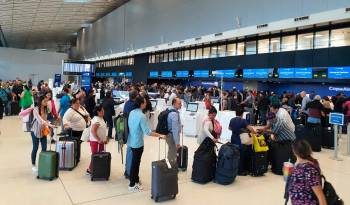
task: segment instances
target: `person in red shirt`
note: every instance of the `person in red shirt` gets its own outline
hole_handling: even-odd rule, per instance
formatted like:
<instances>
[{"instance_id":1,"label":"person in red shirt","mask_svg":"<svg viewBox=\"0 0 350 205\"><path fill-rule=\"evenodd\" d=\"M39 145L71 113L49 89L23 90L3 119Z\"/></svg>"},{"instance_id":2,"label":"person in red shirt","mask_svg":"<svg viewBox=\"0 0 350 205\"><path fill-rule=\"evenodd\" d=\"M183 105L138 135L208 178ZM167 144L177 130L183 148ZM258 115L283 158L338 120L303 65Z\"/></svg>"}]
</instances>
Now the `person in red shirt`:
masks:
<instances>
[{"instance_id":1,"label":"person in red shirt","mask_svg":"<svg viewBox=\"0 0 350 205\"><path fill-rule=\"evenodd\" d=\"M208 93L206 93L203 101L204 101L206 109L208 110L213 106L211 100L210 94Z\"/></svg>"}]
</instances>

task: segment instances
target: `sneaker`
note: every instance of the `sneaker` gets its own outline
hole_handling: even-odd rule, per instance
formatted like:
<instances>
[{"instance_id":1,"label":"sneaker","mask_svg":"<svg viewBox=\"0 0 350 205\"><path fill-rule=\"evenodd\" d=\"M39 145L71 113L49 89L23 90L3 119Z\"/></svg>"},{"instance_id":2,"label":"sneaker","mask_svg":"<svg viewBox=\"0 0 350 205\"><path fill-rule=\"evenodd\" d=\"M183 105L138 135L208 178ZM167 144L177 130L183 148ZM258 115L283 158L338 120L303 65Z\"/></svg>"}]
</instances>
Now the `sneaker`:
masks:
<instances>
[{"instance_id":1,"label":"sneaker","mask_svg":"<svg viewBox=\"0 0 350 205\"><path fill-rule=\"evenodd\" d=\"M142 191L144 189L141 182L135 184L139 187L137 188Z\"/></svg>"},{"instance_id":2,"label":"sneaker","mask_svg":"<svg viewBox=\"0 0 350 205\"><path fill-rule=\"evenodd\" d=\"M128 189L130 192L139 192L143 190L143 187L137 183L132 187L129 186Z\"/></svg>"},{"instance_id":3,"label":"sneaker","mask_svg":"<svg viewBox=\"0 0 350 205\"><path fill-rule=\"evenodd\" d=\"M86 175L91 175L91 172L88 168L86 171Z\"/></svg>"},{"instance_id":4,"label":"sneaker","mask_svg":"<svg viewBox=\"0 0 350 205\"><path fill-rule=\"evenodd\" d=\"M37 173L38 171L38 169L34 166L33 165L32 170L33 173Z\"/></svg>"}]
</instances>

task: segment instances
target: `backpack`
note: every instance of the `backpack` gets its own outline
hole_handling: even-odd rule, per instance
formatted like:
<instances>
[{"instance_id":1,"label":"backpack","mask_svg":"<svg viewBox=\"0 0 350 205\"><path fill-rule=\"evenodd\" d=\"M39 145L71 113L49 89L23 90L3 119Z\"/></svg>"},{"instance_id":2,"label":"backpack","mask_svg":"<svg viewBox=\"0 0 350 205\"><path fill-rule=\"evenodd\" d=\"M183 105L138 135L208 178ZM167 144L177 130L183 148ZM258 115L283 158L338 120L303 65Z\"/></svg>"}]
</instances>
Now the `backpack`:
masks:
<instances>
[{"instance_id":1,"label":"backpack","mask_svg":"<svg viewBox=\"0 0 350 205\"><path fill-rule=\"evenodd\" d=\"M126 144L127 143L129 130L128 129L128 116L124 115L120 115L116 118L115 119L114 124L116 132L115 137L116 141L118 141L122 143L122 144Z\"/></svg>"},{"instance_id":2,"label":"backpack","mask_svg":"<svg viewBox=\"0 0 350 205\"><path fill-rule=\"evenodd\" d=\"M233 183L238 173L239 168L240 156L240 152L238 146L230 143L229 143L222 145L219 152L217 166L216 171L215 182L219 184L226 185Z\"/></svg>"},{"instance_id":3,"label":"backpack","mask_svg":"<svg viewBox=\"0 0 350 205\"><path fill-rule=\"evenodd\" d=\"M174 112L176 112L176 110L172 109L166 109L159 114L158 119L158 123L156 127L156 132L160 134L166 135L170 133L168 126L168 117L169 113Z\"/></svg>"}]
</instances>

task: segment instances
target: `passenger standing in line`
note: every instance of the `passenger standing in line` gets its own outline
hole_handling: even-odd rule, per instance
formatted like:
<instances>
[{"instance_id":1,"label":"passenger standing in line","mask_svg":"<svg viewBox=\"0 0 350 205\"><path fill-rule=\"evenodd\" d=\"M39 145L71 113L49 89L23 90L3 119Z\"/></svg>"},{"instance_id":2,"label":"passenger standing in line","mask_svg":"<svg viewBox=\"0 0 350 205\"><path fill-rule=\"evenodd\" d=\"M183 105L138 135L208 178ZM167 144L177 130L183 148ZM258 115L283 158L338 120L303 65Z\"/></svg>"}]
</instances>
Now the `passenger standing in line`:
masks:
<instances>
[{"instance_id":1,"label":"passenger standing in line","mask_svg":"<svg viewBox=\"0 0 350 205\"><path fill-rule=\"evenodd\" d=\"M127 120L131 111L135 109L135 101L138 95L138 91L135 89L134 89L129 92L129 100L125 103L123 113L124 116ZM129 179L131 166L132 158L132 154L131 147L127 146L126 157L125 170L124 175L126 179Z\"/></svg>"},{"instance_id":2,"label":"passenger standing in line","mask_svg":"<svg viewBox=\"0 0 350 205\"><path fill-rule=\"evenodd\" d=\"M288 181L288 193L291 199L292 205L328 205L324 194L322 188L321 170L318 161L312 157L312 151L310 146L307 141L303 140L297 140L292 144L292 148L293 152L297 158L296 164L290 177Z\"/></svg>"},{"instance_id":3,"label":"passenger standing in line","mask_svg":"<svg viewBox=\"0 0 350 205\"><path fill-rule=\"evenodd\" d=\"M204 120L202 124L200 135L198 137L198 141L197 139L198 144L200 144L208 137L215 143L217 143L220 138L221 133L222 131L222 127L220 124L220 122L215 119L217 114L217 111L215 107L209 108L208 115Z\"/></svg>"},{"instance_id":4,"label":"passenger standing in line","mask_svg":"<svg viewBox=\"0 0 350 205\"><path fill-rule=\"evenodd\" d=\"M168 159L170 163L173 167L177 167L177 150L181 147L180 143L181 123L179 111L181 109L182 103L180 98L176 97L177 98L174 98L172 102L172 106L168 109L172 111L168 114L167 122L168 124L169 133L166 139L169 148L168 149Z\"/></svg>"},{"instance_id":5,"label":"passenger standing in line","mask_svg":"<svg viewBox=\"0 0 350 205\"><path fill-rule=\"evenodd\" d=\"M274 104L270 106L270 111L276 114L276 117L280 120L285 122L285 123L289 128L291 130L294 132L295 130L295 126L292 119L291 118L290 114L283 108L282 107L281 109L279 104ZM268 122L267 127L267 129L270 128L270 124Z\"/></svg>"},{"instance_id":6,"label":"passenger standing in line","mask_svg":"<svg viewBox=\"0 0 350 205\"><path fill-rule=\"evenodd\" d=\"M239 173L237 173L241 176L244 176L248 174L247 160L249 156L249 151L246 146L242 144L240 136L242 129L247 129L251 133L255 133L255 132L254 128L250 125L248 123L245 119L242 118L243 112L240 108L236 112L236 117L231 119L229 124L229 128L232 132L231 139L231 143L239 146L240 150L240 158Z\"/></svg>"},{"instance_id":7,"label":"passenger standing in line","mask_svg":"<svg viewBox=\"0 0 350 205\"><path fill-rule=\"evenodd\" d=\"M171 91L171 93L168 99L167 104L169 106L171 106L173 101L173 98L174 100L177 96L177 93L176 88L172 88Z\"/></svg>"},{"instance_id":8,"label":"passenger standing in line","mask_svg":"<svg viewBox=\"0 0 350 205\"><path fill-rule=\"evenodd\" d=\"M108 129L108 138L110 139L114 138L112 137L113 125L113 115L114 117L116 113L114 108L115 102L112 97L112 94L109 90L106 94L105 98L103 100L102 105L104 109L104 119L107 123Z\"/></svg>"},{"instance_id":9,"label":"passenger standing in line","mask_svg":"<svg viewBox=\"0 0 350 205\"><path fill-rule=\"evenodd\" d=\"M60 118L57 112L55 103L53 99L52 98L52 92L50 89L45 95L47 102L48 111L48 115L47 120L51 122L50 123L55 125L57 124L55 123L60 121ZM51 143L55 143L55 140L53 138L53 130L51 130Z\"/></svg>"},{"instance_id":10,"label":"passenger standing in line","mask_svg":"<svg viewBox=\"0 0 350 205\"><path fill-rule=\"evenodd\" d=\"M144 148L144 136L151 136L156 137L165 138L165 136L151 131L148 124L146 117L143 112L147 104L146 100L143 97L139 96L135 100L135 109L131 111L129 115L128 122L129 132L127 145L131 148L132 154L132 160L130 174L130 183L128 188L130 192L134 192L143 190L142 184L139 178L139 172L141 160Z\"/></svg>"},{"instance_id":11,"label":"passenger standing in line","mask_svg":"<svg viewBox=\"0 0 350 205\"><path fill-rule=\"evenodd\" d=\"M61 118L62 119L68 109L70 108L71 104L71 98L72 100L71 93L71 86L68 84L64 86L63 91L63 95L60 100L60 107L58 112ZM65 133L63 122L63 119L61 122L62 132L58 135L64 135Z\"/></svg>"},{"instance_id":12,"label":"passenger standing in line","mask_svg":"<svg viewBox=\"0 0 350 205\"><path fill-rule=\"evenodd\" d=\"M92 116L94 115L94 109L96 106L95 96L95 92L94 89L90 89L88 95L85 100L85 107L91 117Z\"/></svg>"},{"instance_id":13,"label":"passenger standing in line","mask_svg":"<svg viewBox=\"0 0 350 205\"><path fill-rule=\"evenodd\" d=\"M307 123L310 124L314 125L318 125L321 124L321 118L325 115L323 111L324 109L324 108L321 102L321 97L318 95L316 95L313 99L313 100L308 103L307 103L306 107L305 107L308 113Z\"/></svg>"},{"instance_id":14,"label":"passenger standing in line","mask_svg":"<svg viewBox=\"0 0 350 205\"><path fill-rule=\"evenodd\" d=\"M33 98L30 90L28 86L24 84L23 86L23 90L21 94L20 95L20 107L24 110L30 107L33 103Z\"/></svg>"},{"instance_id":15,"label":"passenger standing in line","mask_svg":"<svg viewBox=\"0 0 350 205\"><path fill-rule=\"evenodd\" d=\"M258 99L257 107L260 117L260 122L262 125L266 125L267 120L266 119L266 114L268 113L269 109L270 100L269 100L265 94L266 93L260 92L259 97L260 95L259 101Z\"/></svg>"},{"instance_id":16,"label":"passenger standing in line","mask_svg":"<svg viewBox=\"0 0 350 205\"><path fill-rule=\"evenodd\" d=\"M255 102L255 97L253 95L253 91L249 90L248 93L248 95L246 99L242 102L240 103L245 106L245 111L249 112L250 116L250 124L254 124L255 118L252 116L254 116Z\"/></svg>"},{"instance_id":17,"label":"passenger standing in line","mask_svg":"<svg viewBox=\"0 0 350 205\"><path fill-rule=\"evenodd\" d=\"M107 125L104 120L104 110L102 106L103 105L98 105L94 110L93 116L94 116L92 120L91 121L91 125L90 136L89 141L91 150L91 154L93 154L104 151L105 144L107 144L109 140L108 141L107 132ZM91 170L92 166L91 161L86 172L91 175Z\"/></svg>"},{"instance_id":18,"label":"passenger standing in line","mask_svg":"<svg viewBox=\"0 0 350 205\"><path fill-rule=\"evenodd\" d=\"M32 166L32 170L35 174L37 172L36 163L36 157L39 145L39 141L40 142L42 150L42 151L46 151L47 147L47 137L43 131L44 129L48 129L49 127L54 128L54 125L53 125L47 120L48 112L47 104L48 102L45 96L41 96L38 101L38 103L33 110L33 123L31 131L32 143L33 145L31 155Z\"/></svg>"}]
</instances>

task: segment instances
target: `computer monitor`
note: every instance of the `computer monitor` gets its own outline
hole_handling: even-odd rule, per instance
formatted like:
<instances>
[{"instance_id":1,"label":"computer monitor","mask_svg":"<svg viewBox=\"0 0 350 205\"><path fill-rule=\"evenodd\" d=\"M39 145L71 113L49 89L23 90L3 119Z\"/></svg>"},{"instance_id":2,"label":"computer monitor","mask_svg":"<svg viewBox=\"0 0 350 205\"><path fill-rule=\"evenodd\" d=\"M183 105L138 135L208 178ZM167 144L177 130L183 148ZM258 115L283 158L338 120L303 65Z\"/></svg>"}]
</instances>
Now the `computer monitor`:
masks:
<instances>
[{"instance_id":1,"label":"computer monitor","mask_svg":"<svg viewBox=\"0 0 350 205\"><path fill-rule=\"evenodd\" d=\"M188 102L186 111L193 112L197 112L198 108L198 103L189 103Z\"/></svg>"},{"instance_id":2,"label":"computer monitor","mask_svg":"<svg viewBox=\"0 0 350 205\"><path fill-rule=\"evenodd\" d=\"M120 93L120 91L116 90L112 90L112 97L115 98L121 98Z\"/></svg>"},{"instance_id":3,"label":"computer monitor","mask_svg":"<svg viewBox=\"0 0 350 205\"><path fill-rule=\"evenodd\" d=\"M213 98L211 99L212 103L219 103L219 98Z\"/></svg>"},{"instance_id":4,"label":"computer monitor","mask_svg":"<svg viewBox=\"0 0 350 205\"><path fill-rule=\"evenodd\" d=\"M152 110L156 110L155 109L157 105L157 100L150 100L152 106Z\"/></svg>"}]
</instances>

